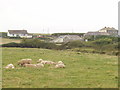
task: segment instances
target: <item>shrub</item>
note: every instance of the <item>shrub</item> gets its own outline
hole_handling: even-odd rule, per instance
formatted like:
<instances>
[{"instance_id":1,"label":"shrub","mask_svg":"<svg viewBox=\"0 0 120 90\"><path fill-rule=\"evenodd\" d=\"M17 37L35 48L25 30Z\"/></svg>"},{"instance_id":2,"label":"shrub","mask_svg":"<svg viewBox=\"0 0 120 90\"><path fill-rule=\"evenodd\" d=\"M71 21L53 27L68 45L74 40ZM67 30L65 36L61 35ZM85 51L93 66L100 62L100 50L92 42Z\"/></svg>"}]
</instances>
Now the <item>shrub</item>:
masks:
<instances>
[{"instance_id":1,"label":"shrub","mask_svg":"<svg viewBox=\"0 0 120 90\"><path fill-rule=\"evenodd\" d=\"M7 32L0 32L0 37L4 37L3 38L7 37Z\"/></svg>"},{"instance_id":2,"label":"shrub","mask_svg":"<svg viewBox=\"0 0 120 90\"><path fill-rule=\"evenodd\" d=\"M61 43L63 44L58 47L57 48L61 50L64 49L68 49L77 48L85 46L83 42L84 41L80 41L76 40L78 41L73 41L65 43Z\"/></svg>"},{"instance_id":3,"label":"shrub","mask_svg":"<svg viewBox=\"0 0 120 90\"><path fill-rule=\"evenodd\" d=\"M21 44L13 42L6 44L2 44L2 47L20 47L21 45Z\"/></svg>"},{"instance_id":4,"label":"shrub","mask_svg":"<svg viewBox=\"0 0 120 90\"><path fill-rule=\"evenodd\" d=\"M16 37L7 37L10 39L18 39L22 38L18 36Z\"/></svg>"},{"instance_id":5,"label":"shrub","mask_svg":"<svg viewBox=\"0 0 120 90\"><path fill-rule=\"evenodd\" d=\"M55 36L66 35L75 35L82 36L86 33L54 33L51 35Z\"/></svg>"},{"instance_id":6,"label":"shrub","mask_svg":"<svg viewBox=\"0 0 120 90\"><path fill-rule=\"evenodd\" d=\"M52 49L56 48L56 45L53 43L51 43L39 40L40 39L23 39L21 43L22 43L22 47L26 47L35 48L41 48Z\"/></svg>"}]
</instances>

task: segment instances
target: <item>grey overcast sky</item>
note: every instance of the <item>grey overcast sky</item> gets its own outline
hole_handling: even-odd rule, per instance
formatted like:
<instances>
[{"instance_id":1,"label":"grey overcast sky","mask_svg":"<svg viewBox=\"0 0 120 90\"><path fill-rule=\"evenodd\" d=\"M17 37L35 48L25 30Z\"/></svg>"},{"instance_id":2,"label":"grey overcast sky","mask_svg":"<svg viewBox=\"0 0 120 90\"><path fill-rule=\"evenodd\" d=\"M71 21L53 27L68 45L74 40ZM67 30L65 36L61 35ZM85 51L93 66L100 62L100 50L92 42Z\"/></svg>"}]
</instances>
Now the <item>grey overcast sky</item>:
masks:
<instances>
[{"instance_id":1,"label":"grey overcast sky","mask_svg":"<svg viewBox=\"0 0 120 90\"><path fill-rule=\"evenodd\" d=\"M22 29L28 30L29 33L47 33L66 32L72 32L81 33L91 31L96 31L106 26L109 27L113 27L117 29L118 29L118 1L120 0L0 0L0 31L2 32L6 32L9 30L7 29L14 30L24 30Z\"/></svg>"}]
</instances>

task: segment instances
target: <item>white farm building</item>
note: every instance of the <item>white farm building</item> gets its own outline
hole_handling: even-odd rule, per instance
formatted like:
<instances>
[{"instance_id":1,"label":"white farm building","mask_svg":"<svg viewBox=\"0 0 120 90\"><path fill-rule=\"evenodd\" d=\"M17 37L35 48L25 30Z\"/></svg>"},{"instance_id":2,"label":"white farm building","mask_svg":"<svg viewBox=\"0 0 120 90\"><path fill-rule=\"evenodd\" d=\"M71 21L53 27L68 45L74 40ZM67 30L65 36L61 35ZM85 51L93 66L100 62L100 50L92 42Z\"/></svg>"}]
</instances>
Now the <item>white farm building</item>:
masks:
<instances>
[{"instance_id":1,"label":"white farm building","mask_svg":"<svg viewBox=\"0 0 120 90\"><path fill-rule=\"evenodd\" d=\"M8 30L7 36L11 37L15 37L28 38L32 38L32 35L29 35L27 31L28 30Z\"/></svg>"}]
</instances>

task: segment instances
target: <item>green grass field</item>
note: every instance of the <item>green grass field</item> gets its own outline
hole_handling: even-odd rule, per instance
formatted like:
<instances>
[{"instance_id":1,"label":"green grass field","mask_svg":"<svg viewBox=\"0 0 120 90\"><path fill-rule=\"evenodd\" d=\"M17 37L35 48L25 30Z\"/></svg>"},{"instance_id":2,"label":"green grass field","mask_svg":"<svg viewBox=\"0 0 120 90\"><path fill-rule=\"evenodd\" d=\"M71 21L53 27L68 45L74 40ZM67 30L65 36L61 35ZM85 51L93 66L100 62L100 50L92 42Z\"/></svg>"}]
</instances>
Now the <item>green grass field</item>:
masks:
<instances>
[{"instance_id":1,"label":"green grass field","mask_svg":"<svg viewBox=\"0 0 120 90\"><path fill-rule=\"evenodd\" d=\"M78 53L70 50L61 51L53 50L42 49L32 48L2 48L3 51L2 60L3 67L4 67L8 64L12 63L14 64L16 68L14 69L5 69L3 68L3 80L2 87L5 88L117 88L118 86L118 57L116 56L112 56L101 54L92 54L86 53L76 54ZM23 68L18 66L17 63L20 59L24 59L25 58L31 58L33 61L33 63L37 63L35 62L40 58L47 60L57 61L61 60L62 61L66 64L66 68L58 68L60 69L50 68L54 66L49 66L47 65L43 68L35 69L37 68Z\"/></svg>"},{"instance_id":2,"label":"green grass field","mask_svg":"<svg viewBox=\"0 0 120 90\"><path fill-rule=\"evenodd\" d=\"M3 44L14 42L16 43L20 43L21 40L19 39L12 39L4 38L0 38L1 40L0 41L0 45Z\"/></svg>"}]
</instances>

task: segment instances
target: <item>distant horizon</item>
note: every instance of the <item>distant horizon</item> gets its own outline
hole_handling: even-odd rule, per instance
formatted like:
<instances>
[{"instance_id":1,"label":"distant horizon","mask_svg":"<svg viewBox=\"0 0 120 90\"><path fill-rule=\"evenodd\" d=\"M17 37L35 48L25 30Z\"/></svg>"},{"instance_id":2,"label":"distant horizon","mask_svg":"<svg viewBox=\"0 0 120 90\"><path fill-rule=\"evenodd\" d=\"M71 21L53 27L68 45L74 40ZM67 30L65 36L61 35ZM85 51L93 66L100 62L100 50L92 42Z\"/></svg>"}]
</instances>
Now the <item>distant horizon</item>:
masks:
<instances>
[{"instance_id":1,"label":"distant horizon","mask_svg":"<svg viewBox=\"0 0 120 90\"><path fill-rule=\"evenodd\" d=\"M94 30L94 31L87 31L87 32L53 32L53 33L48 33L48 32L44 33L43 32L29 32L29 30L26 29L21 29L21 30L27 30L28 33L53 34L53 33L87 33L87 32L95 32L95 31L98 31L98 30ZM20 30L20 29L9 29L9 30ZM116 30L119 30L115 28ZM8 32L8 30L6 32ZM107 27L107 26L104 26ZM112 27L109 27L112 28ZM104 28L104 27L103 28ZM113 28L114 28L114 27ZM102 29L102 28L101 28ZM99 30L100 30L100 29Z\"/></svg>"}]
</instances>

